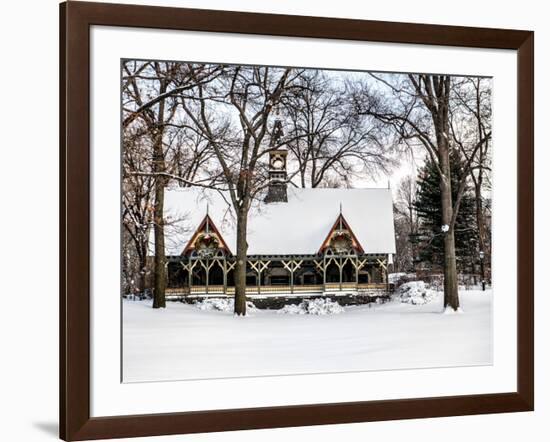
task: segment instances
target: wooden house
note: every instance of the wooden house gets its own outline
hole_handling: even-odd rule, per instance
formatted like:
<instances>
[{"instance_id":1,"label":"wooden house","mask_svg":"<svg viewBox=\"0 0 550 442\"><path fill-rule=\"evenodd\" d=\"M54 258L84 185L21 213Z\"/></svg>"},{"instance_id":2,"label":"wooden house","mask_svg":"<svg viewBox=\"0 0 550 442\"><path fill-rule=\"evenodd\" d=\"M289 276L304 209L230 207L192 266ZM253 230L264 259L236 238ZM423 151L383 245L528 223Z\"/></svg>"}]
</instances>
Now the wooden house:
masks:
<instances>
[{"instance_id":1,"label":"wooden house","mask_svg":"<svg viewBox=\"0 0 550 442\"><path fill-rule=\"evenodd\" d=\"M266 196L251 208L248 220L247 283L247 297L270 297L349 296L381 293L388 291L387 272L395 250L392 190L385 188L352 189L298 188L288 186L286 170L287 155L285 149L270 151L269 185ZM233 295L236 235L235 222L228 195L221 192L196 188L172 188L165 191L165 240L168 276L167 295L197 297Z\"/></svg>"}]
</instances>

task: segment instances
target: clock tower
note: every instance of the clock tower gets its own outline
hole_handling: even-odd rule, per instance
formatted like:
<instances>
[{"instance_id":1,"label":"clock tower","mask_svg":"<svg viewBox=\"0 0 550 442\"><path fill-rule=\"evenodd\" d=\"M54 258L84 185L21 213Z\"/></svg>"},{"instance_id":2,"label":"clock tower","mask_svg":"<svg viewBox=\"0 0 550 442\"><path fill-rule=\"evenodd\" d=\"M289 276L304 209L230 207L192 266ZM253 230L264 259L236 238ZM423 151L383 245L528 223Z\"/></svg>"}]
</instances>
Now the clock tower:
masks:
<instances>
[{"instance_id":1,"label":"clock tower","mask_svg":"<svg viewBox=\"0 0 550 442\"><path fill-rule=\"evenodd\" d=\"M280 146L283 135L282 125L281 120L277 118L274 124L273 131L271 136L269 158L269 169L268 173L269 181L268 192L264 200L265 203L282 202L287 202L287 175L286 168L288 151L284 147Z\"/></svg>"}]
</instances>

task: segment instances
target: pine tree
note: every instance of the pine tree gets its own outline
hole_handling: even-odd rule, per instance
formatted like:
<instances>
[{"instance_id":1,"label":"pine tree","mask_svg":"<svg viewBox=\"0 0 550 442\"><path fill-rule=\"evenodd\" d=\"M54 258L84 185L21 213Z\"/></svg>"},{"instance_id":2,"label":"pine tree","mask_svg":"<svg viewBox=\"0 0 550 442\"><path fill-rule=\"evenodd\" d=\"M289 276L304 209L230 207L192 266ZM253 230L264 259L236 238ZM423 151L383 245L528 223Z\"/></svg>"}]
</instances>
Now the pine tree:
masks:
<instances>
[{"instance_id":1,"label":"pine tree","mask_svg":"<svg viewBox=\"0 0 550 442\"><path fill-rule=\"evenodd\" d=\"M442 229L440 178L436 166L431 160L427 159L424 167L420 170L417 182L417 195L415 206L420 224L419 235L410 239L416 244L420 255L416 258L422 263L427 264L433 269L443 268L444 248ZM475 200L471 187L467 186L463 195L455 226L455 241L457 265L462 272L474 272L478 247L478 237L476 228L475 207ZM453 202L456 200L458 183L462 170L459 153L453 150L450 155L452 196Z\"/></svg>"}]
</instances>

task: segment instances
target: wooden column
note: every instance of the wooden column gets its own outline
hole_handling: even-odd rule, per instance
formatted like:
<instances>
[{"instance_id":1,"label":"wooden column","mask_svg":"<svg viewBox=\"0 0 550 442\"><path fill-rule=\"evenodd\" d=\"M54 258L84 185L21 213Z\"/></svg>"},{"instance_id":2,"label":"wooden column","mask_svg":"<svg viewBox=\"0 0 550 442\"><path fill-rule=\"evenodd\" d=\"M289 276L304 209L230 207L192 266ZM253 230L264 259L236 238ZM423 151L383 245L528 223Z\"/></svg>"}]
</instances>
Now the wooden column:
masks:
<instances>
[{"instance_id":1,"label":"wooden column","mask_svg":"<svg viewBox=\"0 0 550 442\"><path fill-rule=\"evenodd\" d=\"M199 259L200 265L204 268L205 272L205 286L206 294L210 293L209 292L209 272L215 262L214 260L206 259L206 261L202 259Z\"/></svg>"},{"instance_id":2,"label":"wooden column","mask_svg":"<svg viewBox=\"0 0 550 442\"><path fill-rule=\"evenodd\" d=\"M291 261L285 262L286 261L281 261L285 269L287 269L290 273L290 281L291 293L295 292L294 291L294 272L298 269L299 269L301 265L303 262L303 260L298 261L292 260Z\"/></svg>"},{"instance_id":3,"label":"wooden column","mask_svg":"<svg viewBox=\"0 0 550 442\"><path fill-rule=\"evenodd\" d=\"M185 263L181 262L180 263L180 264L184 271L185 271L189 268L188 267ZM182 289L184 288L182 285Z\"/></svg>"},{"instance_id":4,"label":"wooden column","mask_svg":"<svg viewBox=\"0 0 550 442\"><path fill-rule=\"evenodd\" d=\"M228 275L229 271L233 270L234 269L236 265L236 261L232 262L227 262L226 260L226 275ZM228 290L228 288L225 289Z\"/></svg>"},{"instance_id":5,"label":"wooden column","mask_svg":"<svg viewBox=\"0 0 550 442\"><path fill-rule=\"evenodd\" d=\"M195 266L196 266L198 261L189 259L188 265L187 266L189 274L188 282L189 290L189 294L191 294L192 282L193 270Z\"/></svg>"},{"instance_id":6,"label":"wooden column","mask_svg":"<svg viewBox=\"0 0 550 442\"><path fill-rule=\"evenodd\" d=\"M193 273L192 275L193 268L192 263L192 262L193 261L189 260L188 265L188 281L189 295L191 294L192 280Z\"/></svg>"},{"instance_id":7,"label":"wooden column","mask_svg":"<svg viewBox=\"0 0 550 442\"><path fill-rule=\"evenodd\" d=\"M205 281L205 289L207 295L209 291L209 272L211 265L210 266L210 262L207 258L206 262L205 271L206 278Z\"/></svg>"},{"instance_id":8,"label":"wooden column","mask_svg":"<svg viewBox=\"0 0 550 442\"><path fill-rule=\"evenodd\" d=\"M343 258L339 257L339 266L338 264L339 270L339 290L342 291L342 276L343 264L342 259Z\"/></svg>"},{"instance_id":9,"label":"wooden column","mask_svg":"<svg viewBox=\"0 0 550 442\"><path fill-rule=\"evenodd\" d=\"M368 260L367 258L360 260L358 256L356 256L354 261L352 262L355 268L356 272L356 286L358 290L359 280L359 271L367 264Z\"/></svg>"},{"instance_id":10,"label":"wooden column","mask_svg":"<svg viewBox=\"0 0 550 442\"><path fill-rule=\"evenodd\" d=\"M224 295L227 295L227 263L225 255L223 258L223 265L222 269L223 273L223 291Z\"/></svg>"},{"instance_id":11,"label":"wooden column","mask_svg":"<svg viewBox=\"0 0 550 442\"><path fill-rule=\"evenodd\" d=\"M258 266L257 275L257 293L260 294L261 292L261 273L260 266Z\"/></svg>"},{"instance_id":12,"label":"wooden column","mask_svg":"<svg viewBox=\"0 0 550 442\"><path fill-rule=\"evenodd\" d=\"M379 265L381 270L382 282L386 284L386 292L389 293L389 287L387 275L387 269L386 260L384 259L378 259L377 261Z\"/></svg>"},{"instance_id":13,"label":"wooden column","mask_svg":"<svg viewBox=\"0 0 550 442\"><path fill-rule=\"evenodd\" d=\"M261 261L262 260L259 260L255 261L250 261L250 264L253 270L255 270L257 274L257 291L259 295L261 292L261 275L264 270L268 267L271 261L269 260L265 262Z\"/></svg>"}]
</instances>

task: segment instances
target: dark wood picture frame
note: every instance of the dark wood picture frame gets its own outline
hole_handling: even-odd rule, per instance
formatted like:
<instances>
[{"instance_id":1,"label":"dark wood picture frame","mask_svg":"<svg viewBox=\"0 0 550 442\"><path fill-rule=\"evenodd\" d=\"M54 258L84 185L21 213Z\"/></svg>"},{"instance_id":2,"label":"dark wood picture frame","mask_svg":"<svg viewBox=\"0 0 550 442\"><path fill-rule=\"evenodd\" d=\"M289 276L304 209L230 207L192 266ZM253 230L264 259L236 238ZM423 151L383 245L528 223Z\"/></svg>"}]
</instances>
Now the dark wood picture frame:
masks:
<instances>
[{"instance_id":1,"label":"dark wood picture frame","mask_svg":"<svg viewBox=\"0 0 550 442\"><path fill-rule=\"evenodd\" d=\"M235 12L112 4L70 1L60 6L60 437L66 440L77 440L268 428L506 412L529 411L534 409L534 282L533 272L534 240L534 181L533 177L534 139L534 33L529 31L461 27ZM518 244L517 331L517 391L489 394L341 403L123 416L90 418L90 152L89 135L90 29L92 25L171 29L283 36L506 49L516 50L518 55L518 141L518 177L517 236Z\"/></svg>"}]
</instances>

